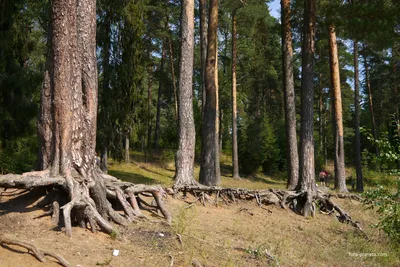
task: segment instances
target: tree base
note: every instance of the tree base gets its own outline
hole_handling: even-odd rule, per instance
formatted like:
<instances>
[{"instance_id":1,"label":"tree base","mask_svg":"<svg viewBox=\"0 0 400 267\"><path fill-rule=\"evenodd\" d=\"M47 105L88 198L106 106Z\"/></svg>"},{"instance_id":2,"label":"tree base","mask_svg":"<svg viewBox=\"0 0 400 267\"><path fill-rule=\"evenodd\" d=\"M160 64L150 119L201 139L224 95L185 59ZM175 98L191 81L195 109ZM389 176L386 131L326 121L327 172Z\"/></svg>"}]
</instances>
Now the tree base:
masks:
<instances>
[{"instance_id":1,"label":"tree base","mask_svg":"<svg viewBox=\"0 0 400 267\"><path fill-rule=\"evenodd\" d=\"M146 210L158 215L158 210L162 215L170 224L172 217L165 207L162 199L165 194L165 192L161 186L139 185L121 181L116 178L101 172L94 172L98 182L99 178L105 187L104 200L100 201L95 198L102 198L95 186L91 185L80 177L81 180L75 177L56 177L52 178L48 177L48 172L34 172L21 175L11 174L0 176L0 188L9 188L30 189L44 187L48 193L42 203L50 209L43 216L50 215L55 224L59 224L61 218L63 222L67 236L72 236L72 223L77 223L79 226L87 228L94 232L99 229L107 233L111 233L116 230L111 221L121 225L126 225L140 218L147 218L142 214L141 210ZM153 200L153 204L148 204L144 198L149 198ZM102 206L98 205L99 202L103 204ZM73 182L73 186L69 185Z\"/></svg>"},{"instance_id":2,"label":"tree base","mask_svg":"<svg viewBox=\"0 0 400 267\"><path fill-rule=\"evenodd\" d=\"M241 200L255 200L260 207L263 205L275 205L285 209L290 209L299 214L306 216L315 216L317 206L319 207L319 211L324 214L335 214L337 218L340 222L349 224L358 229L366 239L368 239L359 222L353 220L348 213L333 201L331 197L343 198L347 198L358 201L363 201L360 196L353 194L333 194L325 193L319 190L314 194L306 191L282 190L275 189L257 190L253 190L238 188L204 187L206 186L186 186L179 188L179 192L181 192L185 195L189 193L196 197L195 202L200 201L203 205L210 204L217 205L221 201L227 204ZM194 201L188 204L193 205ZM178 190L173 193L176 194ZM211 197L213 194L214 198Z\"/></svg>"}]
</instances>

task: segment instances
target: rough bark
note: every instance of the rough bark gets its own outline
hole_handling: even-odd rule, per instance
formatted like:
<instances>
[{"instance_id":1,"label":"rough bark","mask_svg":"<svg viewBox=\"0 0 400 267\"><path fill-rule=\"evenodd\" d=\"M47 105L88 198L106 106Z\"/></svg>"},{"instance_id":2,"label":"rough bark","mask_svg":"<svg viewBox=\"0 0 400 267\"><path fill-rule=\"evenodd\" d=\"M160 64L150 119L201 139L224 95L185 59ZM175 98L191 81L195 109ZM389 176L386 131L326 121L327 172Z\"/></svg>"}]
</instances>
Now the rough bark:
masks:
<instances>
[{"instance_id":1,"label":"rough bark","mask_svg":"<svg viewBox=\"0 0 400 267\"><path fill-rule=\"evenodd\" d=\"M192 86L193 74L194 40L194 0L183 0L181 31L181 38L182 42L181 47L180 66L179 89L179 117L179 137L178 150L176 156L176 168L174 189L187 185L196 185L197 183L194 178L195 135L195 127L193 113L193 91Z\"/></svg>"},{"instance_id":2,"label":"rough bark","mask_svg":"<svg viewBox=\"0 0 400 267\"><path fill-rule=\"evenodd\" d=\"M316 0L306 0L304 4L304 17L302 53L302 76L301 81L302 85L301 92L301 124L300 147L300 167L298 189L306 194L303 199L304 206L302 211L303 215L307 217L311 215L315 216L315 204L314 200L316 193L315 177L314 144L313 128L314 106L314 81L313 81L315 42L315 29L316 7Z\"/></svg>"},{"instance_id":3,"label":"rough bark","mask_svg":"<svg viewBox=\"0 0 400 267\"><path fill-rule=\"evenodd\" d=\"M339 67L338 52L336 38L336 32L335 27L332 23L329 27L329 46L330 62L331 84L333 92L334 111L335 131L336 140L335 143L335 185L340 192L347 192L345 168L344 153L343 121L342 110L341 88L340 83L340 76Z\"/></svg>"},{"instance_id":4,"label":"rough bark","mask_svg":"<svg viewBox=\"0 0 400 267\"><path fill-rule=\"evenodd\" d=\"M237 126L237 103L236 72L237 48L237 23L236 8L232 13L232 155L233 177L235 179L240 179L239 169L238 154Z\"/></svg>"},{"instance_id":5,"label":"rough bark","mask_svg":"<svg viewBox=\"0 0 400 267\"><path fill-rule=\"evenodd\" d=\"M204 108L202 134L202 153L201 158L200 181L201 184L212 186L217 184L215 165L216 164L215 157L216 144L215 140L216 128L216 88L215 73L216 51L217 32L218 20L218 0L211 0L209 10L208 38L205 80L206 84L206 100Z\"/></svg>"},{"instance_id":6,"label":"rough bark","mask_svg":"<svg viewBox=\"0 0 400 267\"><path fill-rule=\"evenodd\" d=\"M359 80L358 57L358 41L354 40L353 46L354 60L354 94L355 116L355 156L356 178L356 191L361 192L364 190L363 181L361 162L361 149L360 126L360 105L359 84Z\"/></svg>"},{"instance_id":7,"label":"rough bark","mask_svg":"<svg viewBox=\"0 0 400 267\"><path fill-rule=\"evenodd\" d=\"M282 0L281 4L282 36L282 52L283 56L282 60L284 81L283 80L284 94L285 118L287 150L288 186L289 189L293 189L298 185L299 169L299 163L297 143L296 124L296 113L294 89L293 66L293 59L292 38L291 25L290 21L291 17L290 6L290 0Z\"/></svg>"},{"instance_id":8,"label":"rough bark","mask_svg":"<svg viewBox=\"0 0 400 267\"><path fill-rule=\"evenodd\" d=\"M159 150L159 144L160 126L161 108L162 102L161 100L163 92L164 80L164 67L166 54L165 47L165 40L163 40L162 51L159 74L159 83L157 99L157 103L156 120L155 124L154 143L154 148L157 153Z\"/></svg>"},{"instance_id":9,"label":"rough bark","mask_svg":"<svg viewBox=\"0 0 400 267\"><path fill-rule=\"evenodd\" d=\"M199 2L200 16L200 46L201 66L201 70L202 80L201 84L202 88L202 118L204 113L204 108L206 100L205 77L206 68L207 46L207 17L206 0L200 0Z\"/></svg>"},{"instance_id":10,"label":"rough bark","mask_svg":"<svg viewBox=\"0 0 400 267\"><path fill-rule=\"evenodd\" d=\"M39 172L28 173L18 179L12 176L1 177L0 181L1 187L21 187L30 188L38 186L51 186L47 188L58 195L66 195L67 202L63 203L59 201L52 207L60 207L67 235L72 235L72 223L76 222L95 231L98 227L109 234L115 229L110 221L125 225L134 220L128 210L123 214L113 209L108 198L117 199L123 207L125 201L133 196L137 197L134 184L121 182L115 178L102 173L96 164L95 153L98 88L97 87L96 34L96 0L57 0L52 1L49 37L50 45L47 68L43 87L39 120L40 154L40 168ZM154 193L154 198L160 198L161 188L148 191ZM59 210L55 210L53 214L59 214Z\"/></svg>"}]
</instances>

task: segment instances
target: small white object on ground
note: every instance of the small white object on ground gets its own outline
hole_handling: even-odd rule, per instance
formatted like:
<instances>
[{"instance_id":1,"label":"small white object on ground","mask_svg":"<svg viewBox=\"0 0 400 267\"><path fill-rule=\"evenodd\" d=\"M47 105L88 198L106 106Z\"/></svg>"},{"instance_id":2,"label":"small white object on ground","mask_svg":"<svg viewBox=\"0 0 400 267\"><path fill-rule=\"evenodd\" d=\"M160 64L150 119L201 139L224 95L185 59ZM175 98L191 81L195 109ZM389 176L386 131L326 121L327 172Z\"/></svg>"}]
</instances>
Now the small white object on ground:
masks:
<instances>
[{"instance_id":1,"label":"small white object on ground","mask_svg":"<svg viewBox=\"0 0 400 267\"><path fill-rule=\"evenodd\" d=\"M159 233L160 238L161 237L162 237L166 236L162 233Z\"/></svg>"},{"instance_id":2,"label":"small white object on ground","mask_svg":"<svg viewBox=\"0 0 400 267\"><path fill-rule=\"evenodd\" d=\"M119 250L113 250L113 256L118 256L119 254Z\"/></svg>"}]
</instances>

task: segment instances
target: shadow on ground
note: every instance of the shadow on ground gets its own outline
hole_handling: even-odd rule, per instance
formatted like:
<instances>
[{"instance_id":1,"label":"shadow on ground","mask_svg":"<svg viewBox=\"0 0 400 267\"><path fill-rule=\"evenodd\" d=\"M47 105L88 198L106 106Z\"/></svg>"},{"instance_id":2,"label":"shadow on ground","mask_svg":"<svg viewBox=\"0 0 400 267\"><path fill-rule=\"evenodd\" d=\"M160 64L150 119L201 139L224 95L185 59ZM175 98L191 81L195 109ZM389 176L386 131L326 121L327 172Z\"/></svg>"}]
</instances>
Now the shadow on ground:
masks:
<instances>
[{"instance_id":1,"label":"shadow on ground","mask_svg":"<svg viewBox=\"0 0 400 267\"><path fill-rule=\"evenodd\" d=\"M25 213L42 209L36 205L32 205L40 199L46 193L41 189L34 189L26 192L19 190L12 189L12 190L3 191L0 196L0 216L4 215L8 213L15 213L13 212L21 213ZM17 196L13 198L7 198L13 196L13 191Z\"/></svg>"},{"instance_id":2,"label":"shadow on ground","mask_svg":"<svg viewBox=\"0 0 400 267\"><path fill-rule=\"evenodd\" d=\"M121 171L111 170L110 169L109 174L118 178L124 181L131 182L137 184L155 184L159 183L158 181L152 178L146 177L142 175L135 173Z\"/></svg>"}]
</instances>

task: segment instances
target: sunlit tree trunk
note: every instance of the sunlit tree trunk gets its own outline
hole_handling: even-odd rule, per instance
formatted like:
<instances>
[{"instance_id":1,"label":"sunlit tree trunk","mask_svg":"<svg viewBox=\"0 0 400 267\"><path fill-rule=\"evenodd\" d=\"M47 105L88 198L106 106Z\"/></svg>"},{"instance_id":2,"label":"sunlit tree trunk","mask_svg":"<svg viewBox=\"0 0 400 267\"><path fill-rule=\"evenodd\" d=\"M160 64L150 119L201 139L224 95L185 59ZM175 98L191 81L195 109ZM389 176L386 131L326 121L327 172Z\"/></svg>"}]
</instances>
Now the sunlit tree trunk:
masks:
<instances>
[{"instance_id":1,"label":"sunlit tree trunk","mask_svg":"<svg viewBox=\"0 0 400 267\"><path fill-rule=\"evenodd\" d=\"M178 150L176 156L175 188L187 185L196 185L197 183L194 178L195 135L195 127L193 113L193 87L192 89L193 71L194 43L194 0L183 0L181 31L182 46L181 48L180 67L179 90L179 117L179 139Z\"/></svg>"},{"instance_id":2,"label":"sunlit tree trunk","mask_svg":"<svg viewBox=\"0 0 400 267\"><path fill-rule=\"evenodd\" d=\"M336 39L336 32L335 27L332 23L329 27L329 41L330 63L331 81L333 93L334 107L334 114L336 142L335 143L335 178L336 180L335 185L340 192L347 192L345 168L344 151L343 121L341 92L340 79L339 65L337 44Z\"/></svg>"},{"instance_id":3,"label":"sunlit tree trunk","mask_svg":"<svg viewBox=\"0 0 400 267\"><path fill-rule=\"evenodd\" d=\"M233 177L235 179L239 179L240 177L239 171L238 152L237 128L237 104L236 71L237 49L237 22L236 9L232 13L232 155Z\"/></svg>"}]
</instances>

